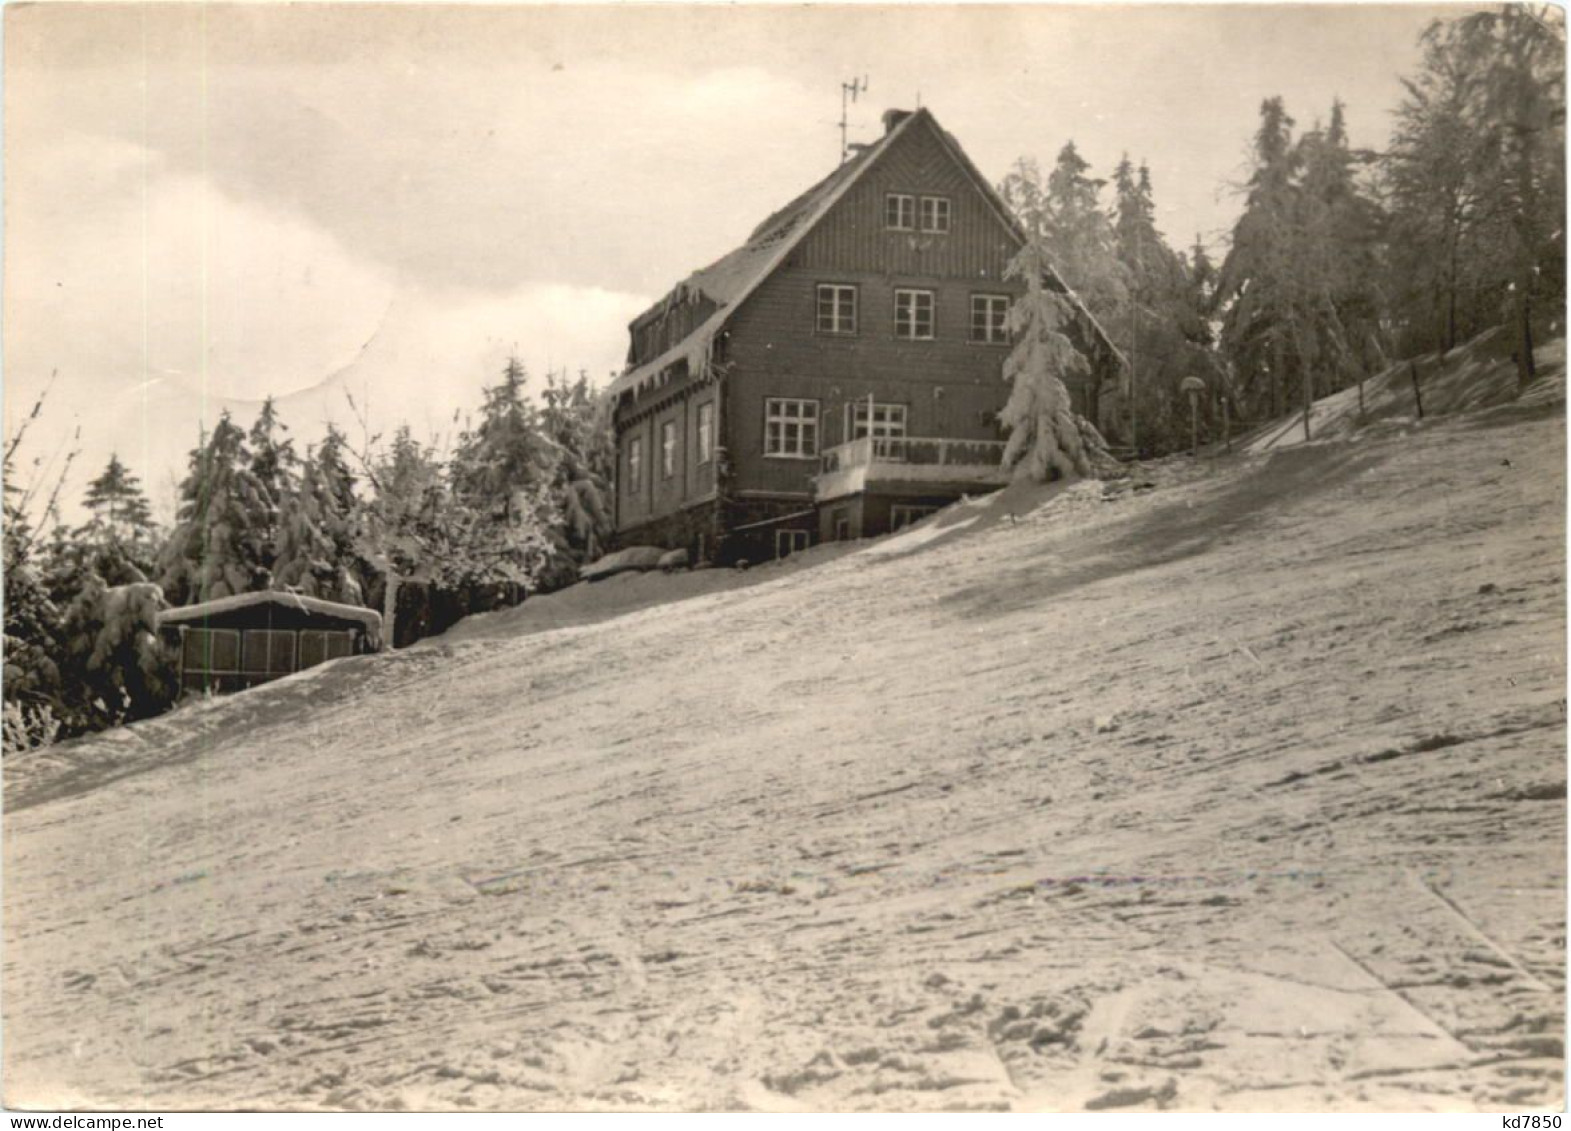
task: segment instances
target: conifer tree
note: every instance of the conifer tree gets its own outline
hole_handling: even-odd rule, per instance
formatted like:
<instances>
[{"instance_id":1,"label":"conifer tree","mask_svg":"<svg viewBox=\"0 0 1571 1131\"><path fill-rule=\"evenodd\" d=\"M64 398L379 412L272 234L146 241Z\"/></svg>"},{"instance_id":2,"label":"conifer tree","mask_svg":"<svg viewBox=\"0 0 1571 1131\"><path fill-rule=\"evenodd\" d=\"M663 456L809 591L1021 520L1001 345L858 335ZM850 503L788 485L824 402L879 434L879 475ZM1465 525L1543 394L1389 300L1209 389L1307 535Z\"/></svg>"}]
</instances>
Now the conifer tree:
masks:
<instances>
[{"instance_id":1,"label":"conifer tree","mask_svg":"<svg viewBox=\"0 0 1571 1131\"><path fill-rule=\"evenodd\" d=\"M161 712L173 701L175 691L172 658L158 636L157 616L162 596L158 586L147 582L111 586L94 570L85 569L69 583L74 595L64 607L60 631L63 715L66 731L75 734L96 731Z\"/></svg>"},{"instance_id":2,"label":"conifer tree","mask_svg":"<svg viewBox=\"0 0 1571 1131\"><path fill-rule=\"evenodd\" d=\"M1027 289L1010 310L1010 327L1014 343L1003 372L1012 389L1000 420L1011 430L1002 462L1019 476L1041 481L1101 474L1115 467L1095 426L1075 412L1064 380L1087 373L1090 364L1066 333L1078 314L1068 297L1044 285L1051 273L1051 261L1041 240L1031 239L1011 261L1005 277L1022 279Z\"/></svg>"},{"instance_id":3,"label":"conifer tree","mask_svg":"<svg viewBox=\"0 0 1571 1131\"><path fill-rule=\"evenodd\" d=\"M1117 236L1111 221L1100 205L1099 194L1105 182L1089 176L1089 168L1071 140L1062 148L1052 171L1044 180L1034 160L1020 159L1000 187L1000 192L1051 267L1052 275L1070 289L1104 328L1120 326L1126 318L1129 299L1129 278L1117 254ZM1099 390L1094 381L1086 381L1084 404L1093 422L1104 419Z\"/></svg>"},{"instance_id":4,"label":"conifer tree","mask_svg":"<svg viewBox=\"0 0 1571 1131\"><path fill-rule=\"evenodd\" d=\"M363 589L358 578L361 511L354 495L353 477L344 459L345 437L336 427L329 425L326 438L303 462L297 486L285 496L279 519L279 551L274 584L328 600L357 604L363 601Z\"/></svg>"},{"instance_id":5,"label":"conifer tree","mask_svg":"<svg viewBox=\"0 0 1571 1131\"><path fill-rule=\"evenodd\" d=\"M571 382L564 373L548 373L541 419L543 433L554 447L556 457L551 492L562 520L551 532L555 553L544 581L550 588L577 580L578 567L601 554L611 531L611 495L615 459L609 398L592 390L585 371Z\"/></svg>"},{"instance_id":6,"label":"conifer tree","mask_svg":"<svg viewBox=\"0 0 1571 1131\"><path fill-rule=\"evenodd\" d=\"M1553 9L1513 4L1430 25L1421 40L1425 52L1419 73L1405 82L1407 96L1397 110L1397 128L1382 166L1391 215L1391 272L1398 325L1407 348L1448 348L1487 325L1511 324L1520 380L1532 379L1535 323L1558 323L1565 290L1565 35L1563 14Z\"/></svg>"},{"instance_id":7,"label":"conifer tree","mask_svg":"<svg viewBox=\"0 0 1571 1131\"><path fill-rule=\"evenodd\" d=\"M83 500L83 507L92 517L73 534L83 551L91 555L93 570L110 585L145 582L153 572L157 551L157 529L152 519L150 506L137 479L113 453L104 471L89 484Z\"/></svg>"},{"instance_id":8,"label":"conifer tree","mask_svg":"<svg viewBox=\"0 0 1571 1131\"><path fill-rule=\"evenodd\" d=\"M1181 257L1173 250L1157 226L1153 189L1149 169L1142 163L1137 170L1126 155L1114 172L1114 227L1118 260L1129 288L1124 317L1112 329L1130 370L1124 390L1124 411L1118 415L1130 444L1143 454L1172 450L1188 442L1188 403L1178 390L1184 378L1209 368L1200 357L1206 331L1193 303L1190 284Z\"/></svg>"},{"instance_id":9,"label":"conifer tree","mask_svg":"<svg viewBox=\"0 0 1571 1131\"><path fill-rule=\"evenodd\" d=\"M82 504L107 536L128 543L144 539L154 527L149 504L138 479L120 461L117 454L112 454L103 472L89 484Z\"/></svg>"},{"instance_id":10,"label":"conifer tree","mask_svg":"<svg viewBox=\"0 0 1571 1131\"><path fill-rule=\"evenodd\" d=\"M245 436L225 412L204 444L191 452L188 474L182 485L176 526L159 557L162 585L168 601L179 606L270 587L270 540L274 523L272 498L253 470Z\"/></svg>"},{"instance_id":11,"label":"conifer tree","mask_svg":"<svg viewBox=\"0 0 1571 1131\"><path fill-rule=\"evenodd\" d=\"M1279 96L1262 102L1259 125L1253 141L1254 168L1247 185L1244 211L1232 230L1232 245L1219 271L1217 299L1224 307L1221 346L1243 377L1244 388L1256 408L1264 407L1273 415L1280 415L1286 408L1288 352L1293 334L1292 285L1292 229L1296 222L1298 157L1292 138L1293 121Z\"/></svg>"},{"instance_id":12,"label":"conifer tree","mask_svg":"<svg viewBox=\"0 0 1571 1131\"><path fill-rule=\"evenodd\" d=\"M543 430L538 409L523 396L527 375L521 362L511 357L498 384L485 389L479 423L461 436L450 472L454 523L443 530L453 569L478 579L532 584L549 557L549 529L560 520L551 489L559 453Z\"/></svg>"},{"instance_id":13,"label":"conifer tree","mask_svg":"<svg viewBox=\"0 0 1571 1131\"><path fill-rule=\"evenodd\" d=\"M7 752L15 746L30 745L41 724L48 730L50 720L59 718L60 696L60 672L56 659L60 653L60 610L50 597L36 558L33 529L22 507L7 465L4 498L4 521L0 536L3 547L3 674L0 678L7 714Z\"/></svg>"},{"instance_id":14,"label":"conifer tree","mask_svg":"<svg viewBox=\"0 0 1571 1131\"><path fill-rule=\"evenodd\" d=\"M249 471L262 489L265 505L250 517L261 541L263 566L271 571L277 558L280 517L285 500L296 488L301 463L287 434L289 430L278 415L274 399L270 395L265 400L247 436Z\"/></svg>"}]
</instances>

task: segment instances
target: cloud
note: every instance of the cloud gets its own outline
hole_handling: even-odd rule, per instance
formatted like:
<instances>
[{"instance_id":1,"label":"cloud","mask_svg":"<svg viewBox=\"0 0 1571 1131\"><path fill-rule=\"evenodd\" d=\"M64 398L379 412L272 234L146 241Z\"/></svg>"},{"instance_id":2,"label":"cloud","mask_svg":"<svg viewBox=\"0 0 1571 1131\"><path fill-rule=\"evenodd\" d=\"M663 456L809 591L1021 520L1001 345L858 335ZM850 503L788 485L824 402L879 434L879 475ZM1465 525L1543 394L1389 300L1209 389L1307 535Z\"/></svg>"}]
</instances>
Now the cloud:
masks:
<instances>
[{"instance_id":1,"label":"cloud","mask_svg":"<svg viewBox=\"0 0 1571 1131\"><path fill-rule=\"evenodd\" d=\"M26 191L15 192L7 241L7 368L24 382L58 365L68 386L87 379L99 388L128 388L158 376L196 396L241 397L262 386L283 393L317 382L324 371L344 363L375 328L393 295L393 282L386 274L351 257L333 236L306 220L233 198L196 176L170 171L159 157L126 144L76 138L63 139L23 166Z\"/></svg>"},{"instance_id":2,"label":"cloud","mask_svg":"<svg viewBox=\"0 0 1571 1131\"><path fill-rule=\"evenodd\" d=\"M596 385L604 385L612 372L621 370L626 348L626 324L650 303L650 296L556 283L528 284L500 295L460 288L413 288L399 294L378 334L323 390L285 401L286 411L325 412L327 417L345 424L354 420L346 411L344 392L354 396L376 431L389 431L399 423L408 423L426 437L452 431L454 416L478 411L483 386L495 383L510 356L521 358L532 376L530 389L539 390L547 370L587 371Z\"/></svg>"},{"instance_id":3,"label":"cloud","mask_svg":"<svg viewBox=\"0 0 1571 1131\"><path fill-rule=\"evenodd\" d=\"M350 426L346 388L371 408L380 429L406 421L424 433L452 430L452 416L479 406L479 390L515 352L542 378L546 367L587 369L601 381L623 361L626 323L650 302L648 295L556 282L525 283L498 291L423 283L356 256L308 217L242 200L132 142L72 135L33 150L11 168L15 204L8 213L6 321L7 414L24 412L54 369L60 373L29 447L52 452L79 425L83 453L62 497L72 503L113 450L142 474L167 505L186 453L223 410L248 424L264 396L273 395L302 444L317 440L329 419Z\"/></svg>"}]
</instances>

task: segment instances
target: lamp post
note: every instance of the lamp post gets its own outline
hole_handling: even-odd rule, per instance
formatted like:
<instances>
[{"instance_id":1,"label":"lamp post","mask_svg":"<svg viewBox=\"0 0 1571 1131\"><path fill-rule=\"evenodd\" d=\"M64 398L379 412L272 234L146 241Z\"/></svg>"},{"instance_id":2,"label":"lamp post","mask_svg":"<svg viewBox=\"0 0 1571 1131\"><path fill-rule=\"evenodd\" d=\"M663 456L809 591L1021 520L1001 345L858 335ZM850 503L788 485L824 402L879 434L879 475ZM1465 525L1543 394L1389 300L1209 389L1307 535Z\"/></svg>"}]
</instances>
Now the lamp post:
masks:
<instances>
[{"instance_id":1,"label":"lamp post","mask_svg":"<svg viewBox=\"0 0 1571 1131\"><path fill-rule=\"evenodd\" d=\"M1198 403L1200 394L1206 390L1205 382L1201 378L1194 376L1184 378L1180 386L1180 390L1188 394L1191 408L1191 455L1195 458L1198 454Z\"/></svg>"}]
</instances>

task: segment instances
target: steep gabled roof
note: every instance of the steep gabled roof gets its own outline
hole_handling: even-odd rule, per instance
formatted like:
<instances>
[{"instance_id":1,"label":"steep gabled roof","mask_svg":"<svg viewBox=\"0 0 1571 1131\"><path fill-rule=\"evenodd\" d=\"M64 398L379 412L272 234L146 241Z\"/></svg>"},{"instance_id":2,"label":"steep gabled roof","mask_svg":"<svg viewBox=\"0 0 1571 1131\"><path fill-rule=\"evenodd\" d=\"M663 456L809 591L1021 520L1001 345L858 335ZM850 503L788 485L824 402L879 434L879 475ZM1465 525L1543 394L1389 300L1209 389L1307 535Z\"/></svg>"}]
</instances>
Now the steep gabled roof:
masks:
<instances>
[{"instance_id":1,"label":"steep gabled roof","mask_svg":"<svg viewBox=\"0 0 1571 1131\"><path fill-rule=\"evenodd\" d=\"M706 369L714 338L750 294L770 276L779 265L860 178L909 131L921 123L929 124L944 148L981 192L988 204L1019 244L1025 242L1025 232L996 191L925 107L906 115L877 142L865 147L816 184L759 224L742 246L685 279L664 298L634 320L634 326L675 303L702 294L718 308L676 344L650 360L631 366L609 386L613 396L660 382L671 367L684 360L690 373ZM1074 294L1055 275L1054 281L1062 287L1113 357L1123 360L1105 332Z\"/></svg>"}]
</instances>

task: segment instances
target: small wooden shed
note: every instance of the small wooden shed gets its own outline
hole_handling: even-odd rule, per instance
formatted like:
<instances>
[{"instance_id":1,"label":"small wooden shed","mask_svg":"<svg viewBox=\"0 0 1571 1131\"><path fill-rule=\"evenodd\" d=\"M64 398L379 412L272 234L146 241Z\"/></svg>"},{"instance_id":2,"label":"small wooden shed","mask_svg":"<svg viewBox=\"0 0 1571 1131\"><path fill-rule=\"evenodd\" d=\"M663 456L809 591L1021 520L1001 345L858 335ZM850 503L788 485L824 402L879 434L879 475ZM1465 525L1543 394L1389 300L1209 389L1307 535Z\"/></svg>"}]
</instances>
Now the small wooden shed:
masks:
<instances>
[{"instance_id":1,"label":"small wooden shed","mask_svg":"<svg viewBox=\"0 0 1571 1131\"><path fill-rule=\"evenodd\" d=\"M381 649L381 615L373 610L280 591L263 591L237 595L159 612L159 632L178 648L180 681L183 690L232 691L285 676L333 659Z\"/></svg>"}]
</instances>

